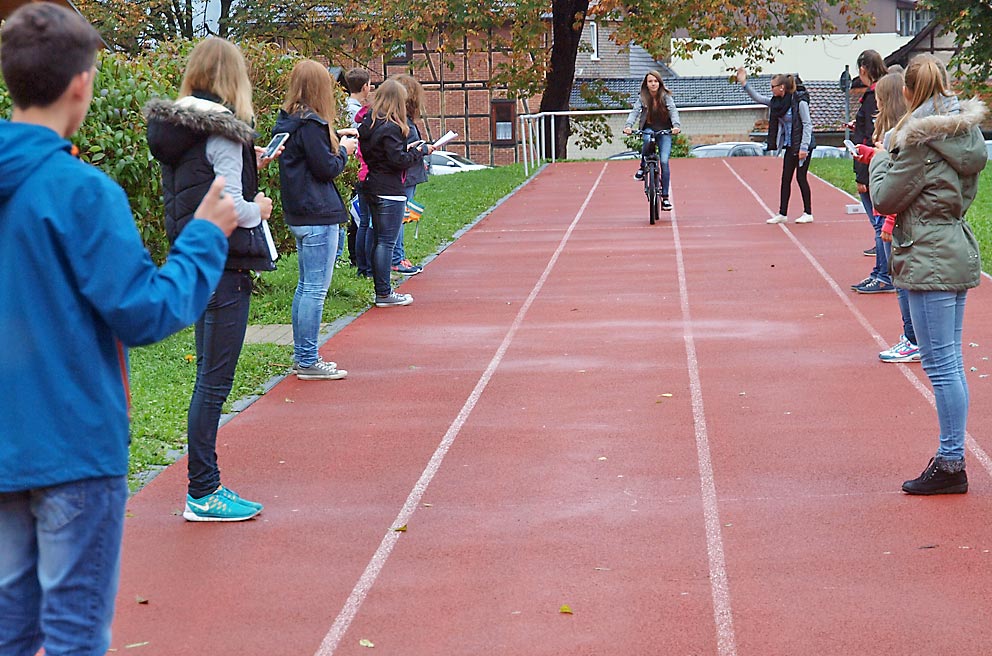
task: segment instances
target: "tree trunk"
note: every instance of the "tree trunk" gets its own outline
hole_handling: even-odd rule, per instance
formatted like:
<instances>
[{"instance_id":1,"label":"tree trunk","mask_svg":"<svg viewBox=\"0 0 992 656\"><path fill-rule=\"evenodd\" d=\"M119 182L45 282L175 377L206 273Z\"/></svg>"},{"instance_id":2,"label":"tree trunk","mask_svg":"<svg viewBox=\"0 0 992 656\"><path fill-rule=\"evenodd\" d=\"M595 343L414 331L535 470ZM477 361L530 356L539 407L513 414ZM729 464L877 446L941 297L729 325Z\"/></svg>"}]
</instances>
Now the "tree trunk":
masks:
<instances>
[{"instance_id":1,"label":"tree trunk","mask_svg":"<svg viewBox=\"0 0 992 656\"><path fill-rule=\"evenodd\" d=\"M231 16L231 11L233 0L221 0L220 7L220 13L218 23L218 36L222 38L227 38L230 32L229 27Z\"/></svg>"},{"instance_id":2,"label":"tree trunk","mask_svg":"<svg viewBox=\"0 0 992 656\"><path fill-rule=\"evenodd\" d=\"M540 106L540 111L564 111L569 109L569 100L574 79L576 60L585 17L589 6L589 0L553 0L552 25L552 52L545 87ZM545 157L551 157L551 145L554 140L556 158L564 158L567 153L567 139L570 132L567 117L555 117L555 136L552 141L550 131L551 121L547 120L545 124Z\"/></svg>"}]
</instances>

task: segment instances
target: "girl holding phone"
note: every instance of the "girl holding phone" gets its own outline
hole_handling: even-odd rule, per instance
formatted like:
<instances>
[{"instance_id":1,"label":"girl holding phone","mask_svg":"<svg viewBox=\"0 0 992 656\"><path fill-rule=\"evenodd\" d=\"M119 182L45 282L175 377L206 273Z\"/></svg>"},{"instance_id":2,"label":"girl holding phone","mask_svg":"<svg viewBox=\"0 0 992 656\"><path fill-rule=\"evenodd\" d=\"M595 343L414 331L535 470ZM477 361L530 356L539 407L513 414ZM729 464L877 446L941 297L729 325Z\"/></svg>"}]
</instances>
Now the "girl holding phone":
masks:
<instances>
[{"instance_id":1,"label":"girl holding phone","mask_svg":"<svg viewBox=\"0 0 992 656\"><path fill-rule=\"evenodd\" d=\"M344 170L348 159L356 150L358 140L348 137L339 139L335 129L336 107L332 79L324 66L314 60L305 60L296 64L291 73L288 92L273 131L289 135L279 163L284 218L296 240L298 256L299 278L292 305L292 318L294 341L294 370L299 380L333 380L347 377L347 371L337 368L336 362L324 361L318 356L318 339L325 298L332 279L341 225L350 218L333 180Z\"/></svg>"}]
</instances>

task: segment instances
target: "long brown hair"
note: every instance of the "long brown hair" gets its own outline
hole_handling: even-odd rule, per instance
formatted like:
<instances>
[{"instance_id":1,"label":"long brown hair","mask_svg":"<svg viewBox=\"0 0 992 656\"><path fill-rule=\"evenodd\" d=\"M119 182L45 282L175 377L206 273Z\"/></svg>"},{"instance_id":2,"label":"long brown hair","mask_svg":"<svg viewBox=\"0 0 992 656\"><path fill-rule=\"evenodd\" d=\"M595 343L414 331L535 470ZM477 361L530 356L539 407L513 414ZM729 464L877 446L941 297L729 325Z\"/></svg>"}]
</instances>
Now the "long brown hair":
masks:
<instances>
[{"instance_id":1,"label":"long brown hair","mask_svg":"<svg viewBox=\"0 0 992 656\"><path fill-rule=\"evenodd\" d=\"M254 119L254 114L251 98L251 84L243 55L236 45L220 37L209 37L196 45L190 53L180 89L180 96L190 96L195 91L207 92L220 98L222 104L231 107L238 118L251 125Z\"/></svg>"},{"instance_id":2,"label":"long brown hair","mask_svg":"<svg viewBox=\"0 0 992 656\"><path fill-rule=\"evenodd\" d=\"M404 137L409 136L409 127L406 120L407 116L406 111L407 92L404 86L396 79L388 78L378 87L369 110L372 115L371 124L374 125L376 121L381 119L394 123L399 126Z\"/></svg>"},{"instance_id":3,"label":"long brown hair","mask_svg":"<svg viewBox=\"0 0 992 656\"><path fill-rule=\"evenodd\" d=\"M655 70L649 70L645 75L640 88L640 98L642 106L647 113L647 123L649 124L657 120L663 122L667 122L669 118L668 108L663 96L672 94L665 85L661 73ZM655 98L648 88L647 83L649 77L654 77L659 83L658 95Z\"/></svg>"},{"instance_id":4,"label":"long brown hair","mask_svg":"<svg viewBox=\"0 0 992 656\"><path fill-rule=\"evenodd\" d=\"M915 110L932 98L935 112L942 113L944 109L941 99L953 97L953 93L949 89L947 73L943 62L936 57L927 53L923 53L915 56L910 62L904 74L905 87L909 93L909 98L907 111L895 128L901 128Z\"/></svg>"},{"instance_id":5,"label":"long brown hair","mask_svg":"<svg viewBox=\"0 0 992 656\"><path fill-rule=\"evenodd\" d=\"M424 92L421 84L414 76L407 74L399 74L391 76L402 84L406 90L407 97L405 106L408 120L414 121L421 117L423 112Z\"/></svg>"},{"instance_id":6,"label":"long brown hair","mask_svg":"<svg viewBox=\"0 0 992 656\"><path fill-rule=\"evenodd\" d=\"M869 49L862 52L857 59L857 64L859 68L864 67L870 80L875 83L887 74L887 69L883 59L877 51Z\"/></svg>"},{"instance_id":7,"label":"long brown hair","mask_svg":"<svg viewBox=\"0 0 992 656\"><path fill-rule=\"evenodd\" d=\"M878 111L875 117L875 126L872 140L877 143L882 141L885 133L892 129L906 113L907 106L903 91L904 81L902 72L890 72L876 82L875 93Z\"/></svg>"},{"instance_id":8,"label":"long brown hair","mask_svg":"<svg viewBox=\"0 0 992 656\"><path fill-rule=\"evenodd\" d=\"M320 63L309 59L298 62L292 70L286 99L282 106L283 110L290 114L303 114L309 110L324 119L328 124L332 151L337 152L339 144L335 128L337 102L333 90L333 82L329 73Z\"/></svg>"}]
</instances>

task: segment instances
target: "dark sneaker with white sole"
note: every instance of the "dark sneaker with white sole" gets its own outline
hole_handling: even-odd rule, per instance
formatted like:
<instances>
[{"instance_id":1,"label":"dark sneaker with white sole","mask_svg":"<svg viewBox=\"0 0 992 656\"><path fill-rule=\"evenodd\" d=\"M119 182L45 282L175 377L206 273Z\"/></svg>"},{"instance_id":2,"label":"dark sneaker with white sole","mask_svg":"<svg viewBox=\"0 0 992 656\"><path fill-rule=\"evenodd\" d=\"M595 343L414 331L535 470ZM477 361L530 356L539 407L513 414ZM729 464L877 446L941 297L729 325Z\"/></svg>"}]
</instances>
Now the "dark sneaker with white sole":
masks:
<instances>
[{"instance_id":1,"label":"dark sneaker with white sole","mask_svg":"<svg viewBox=\"0 0 992 656\"><path fill-rule=\"evenodd\" d=\"M855 291L861 294L873 294L880 293L895 292L896 288L891 283L885 283L878 279L874 279L855 288Z\"/></svg>"},{"instance_id":2,"label":"dark sneaker with white sole","mask_svg":"<svg viewBox=\"0 0 992 656\"><path fill-rule=\"evenodd\" d=\"M673 208L673 206L669 199L663 197L661 205L661 209L665 211L671 211Z\"/></svg>"},{"instance_id":3,"label":"dark sneaker with white sole","mask_svg":"<svg viewBox=\"0 0 992 656\"><path fill-rule=\"evenodd\" d=\"M342 369L338 369L330 364L319 360L309 367L298 367L295 372L298 380L337 380L347 377L348 372Z\"/></svg>"},{"instance_id":4,"label":"dark sneaker with white sole","mask_svg":"<svg viewBox=\"0 0 992 656\"><path fill-rule=\"evenodd\" d=\"M376 296L375 301L375 307L384 307L403 306L411 304L413 301L413 297L408 294L400 294L393 292L387 296Z\"/></svg>"},{"instance_id":5,"label":"dark sneaker with white sole","mask_svg":"<svg viewBox=\"0 0 992 656\"><path fill-rule=\"evenodd\" d=\"M871 282L874 278L870 276L850 286L851 290L857 291L858 288L863 286Z\"/></svg>"}]
</instances>

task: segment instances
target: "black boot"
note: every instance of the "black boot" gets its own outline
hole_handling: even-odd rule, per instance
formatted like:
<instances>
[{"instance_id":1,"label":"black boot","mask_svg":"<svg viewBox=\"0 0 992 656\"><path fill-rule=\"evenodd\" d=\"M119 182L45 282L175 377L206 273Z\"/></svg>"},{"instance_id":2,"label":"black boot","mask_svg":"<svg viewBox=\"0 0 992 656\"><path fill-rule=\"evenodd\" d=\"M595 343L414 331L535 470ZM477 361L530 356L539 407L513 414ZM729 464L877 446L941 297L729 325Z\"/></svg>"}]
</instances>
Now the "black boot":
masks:
<instances>
[{"instance_id":1,"label":"black boot","mask_svg":"<svg viewBox=\"0 0 992 656\"><path fill-rule=\"evenodd\" d=\"M940 457L931 459L927 467L918 478L904 482L901 488L905 493L916 495L959 494L966 493L968 488L967 476L964 467L964 460L946 460Z\"/></svg>"}]
</instances>

